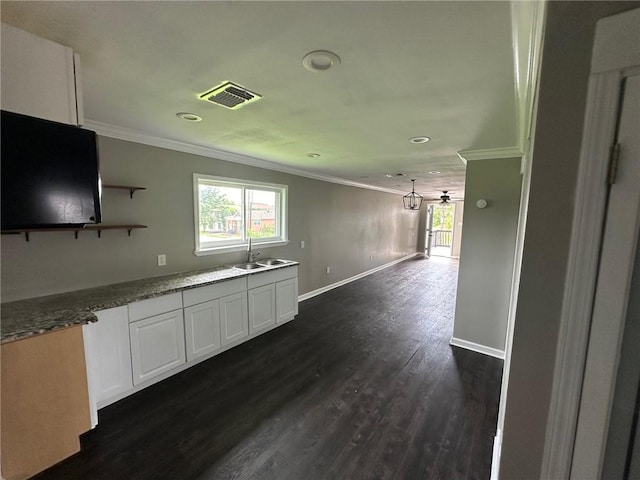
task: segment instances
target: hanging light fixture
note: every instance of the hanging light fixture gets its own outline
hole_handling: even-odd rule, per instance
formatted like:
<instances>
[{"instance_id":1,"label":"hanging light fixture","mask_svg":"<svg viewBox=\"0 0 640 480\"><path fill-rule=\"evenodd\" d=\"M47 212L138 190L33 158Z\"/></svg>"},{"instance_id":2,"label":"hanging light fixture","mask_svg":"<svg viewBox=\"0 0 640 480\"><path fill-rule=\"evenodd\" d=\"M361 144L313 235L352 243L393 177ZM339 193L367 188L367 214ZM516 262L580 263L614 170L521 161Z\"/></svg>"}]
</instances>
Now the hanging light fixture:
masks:
<instances>
[{"instance_id":1,"label":"hanging light fixture","mask_svg":"<svg viewBox=\"0 0 640 480\"><path fill-rule=\"evenodd\" d=\"M415 210L419 210L423 201L423 197L415 192L415 179L412 179L412 191L408 194L403 196L404 209Z\"/></svg>"},{"instance_id":2,"label":"hanging light fixture","mask_svg":"<svg viewBox=\"0 0 640 480\"><path fill-rule=\"evenodd\" d=\"M449 204L450 198L449 194L448 196L448 191L443 191L443 195L439 197L441 198L441 204Z\"/></svg>"}]
</instances>

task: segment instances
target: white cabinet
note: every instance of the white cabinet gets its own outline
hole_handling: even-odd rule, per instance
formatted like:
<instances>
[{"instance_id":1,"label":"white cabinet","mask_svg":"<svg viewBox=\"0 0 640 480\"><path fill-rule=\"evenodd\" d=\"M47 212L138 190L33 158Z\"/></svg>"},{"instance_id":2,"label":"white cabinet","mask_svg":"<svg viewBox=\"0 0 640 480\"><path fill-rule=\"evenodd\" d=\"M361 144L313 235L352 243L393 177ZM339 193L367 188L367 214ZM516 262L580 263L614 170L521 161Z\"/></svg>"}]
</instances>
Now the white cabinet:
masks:
<instances>
[{"instance_id":1,"label":"white cabinet","mask_svg":"<svg viewBox=\"0 0 640 480\"><path fill-rule=\"evenodd\" d=\"M276 285L276 318L278 325L292 320L298 313L298 282L297 277L277 282Z\"/></svg>"},{"instance_id":2,"label":"white cabinet","mask_svg":"<svg viewBox=\"0 0 640 480\"><path fill-rule=\"evenodd\" d=\"M238 343L249 336L247 306L247 298L246 291L220 298L220 317L221 325L222 345L226 346L231 344Z\"/></svg>"},{"instance_id":3,"label":"white cabinet","mask_svg":"<svg viewBox=\"0 0 640 480\"><path fill-rule=\"evenodd\" d=\"M96 312L98 322L88 324L83 326L85 354L93 426L97 423L97 409L109 404L109 400L133 389L132 370L129 336L129 323L126 306L123 306Z\"/></svg>"},{"instance_id":4,"label":"white cabinet","mask_svg":"<svg viewBox=\"0 0 640 480\"><path fill-rule=\"evenodd\" d=\"M246 287L246 278L242 277L206 286L183 291L183 303L185 307L185 324L187 360L192 361L198 358L210 356L225 346L239 343L248 337L248 325Z\"/></svg>"},{"instance_id":5,"label":"white cabinet","mask_svg":"<svg viewBox=\"0 0 640 480\"><path fill-rule=\"evenodd\" d=\"M79 125L83 123L79 63L79 57L69 48L3 23L1 27L1 109L68 124Z\"/></svg>"},{"instance_id":6,"label":"white cabinet","mask_svg":"<svg viewBox=\"0 0 640 480\"><path fill-rule=\"evenodd\" d=\"M185 336L184 319L182 307L182 294L175 293L134 303L128 306L129 319L130 323L129 328L132 361L133 381L134 385L138 385L184 364L185 360ZM166 311L173 308L178 308L171 311Z\"/></svg>"},{"instance_id":7,"label":"white cabinet","mask_svg":"<svg viewBox=\"0 0 640 480\"><path fill-rule=\"evenodd\" d=\"M97 425L97 410L191 366L290 320L298 313L298 267L294 266L266 271L140 301L124 306L97 312L98 322L83 326L92 420L93 426Z\"/></svg>"},{"instance_id":8,"label":"white cabinet","mask_svg":"<svg viewBox=\"0 0 640 480\"><path fill-rule=\"evenodd\" d=\"M182 310L177 310L145 319L129 324L134 386L179 366L185 362L184 323Z\"/></svg>"},{"instance_id":9,"label":"white cabinet","mask_svg":"<svg viewBox=\"0 0 640 480\"><path fill-rule=\"evenodd\" d=\"M250 325L262 326L261 329L267 328L272 323L267 323L267 311L269 315L273 312L274 318L273 324L281 324L293 319L298 312L298 267L294 266L268 272L251 275L248 280L250 311ZM255 289L271 286L275 292L272 298L274 305L273 311L267 304L266 294L261 293L261 302L252 309L251 292ZM255 314L256 318L252 318Z\"/></svg>"},{"instance_id":10,"label":"white cabinet","mask_svg":"<svg viewBox=\"0 0 640 480\"><path fill-rule=\"evenodd\" d=\"M185 321L186 356L189 363L197 358L209 355L220 349L221 345L220 322L220 300L217 299L212 301L201 303L184 309Z\"/></svg>"},{"instance_id":11,"label":"white cabinet","mask_svg":"<svg viewBox=\"0 0 640 480\"><path fill-rule=\"evenodd\" d=\"M264 330L276 324L276 291L275 284L270 284L248 290L249 326L249 334L252 335L257 332Z\"/></svg>"}]
</instances>

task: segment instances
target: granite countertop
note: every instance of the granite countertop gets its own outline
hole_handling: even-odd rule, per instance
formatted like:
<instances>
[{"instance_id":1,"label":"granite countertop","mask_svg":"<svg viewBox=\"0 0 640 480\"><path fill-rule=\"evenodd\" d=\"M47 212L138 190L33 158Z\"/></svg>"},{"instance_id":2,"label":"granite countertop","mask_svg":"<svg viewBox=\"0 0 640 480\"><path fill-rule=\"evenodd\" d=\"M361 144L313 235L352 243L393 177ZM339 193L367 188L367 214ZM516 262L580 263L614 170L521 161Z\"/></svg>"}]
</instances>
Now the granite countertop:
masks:
<instances>
[{"instance_id":1,"label":"granite countertop","mask_svg":"<svg viewBox=\"0 0 640 480\"><path fill-rule=\"evenodd\" d=\"M232 279L298 265L294 260L283 264L265 267L252 271L246 271L225 266L161 276L64 293L5 303L1 304L1 344L67 327L97 321L97 317L93 312L124 305L137 301L194 288L205 286Z\"/></svg>"}]
</instances>

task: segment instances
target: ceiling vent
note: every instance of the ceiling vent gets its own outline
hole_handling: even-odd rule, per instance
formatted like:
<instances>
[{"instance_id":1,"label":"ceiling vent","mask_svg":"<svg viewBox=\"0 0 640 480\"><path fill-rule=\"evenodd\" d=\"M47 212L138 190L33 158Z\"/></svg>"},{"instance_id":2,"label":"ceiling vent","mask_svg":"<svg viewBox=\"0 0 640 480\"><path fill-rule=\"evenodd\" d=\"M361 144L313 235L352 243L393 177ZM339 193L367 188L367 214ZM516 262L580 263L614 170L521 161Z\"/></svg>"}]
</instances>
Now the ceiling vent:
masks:
<instances>
[{"instance_id":1,"label":"ceiling vent","mask_svg":"<svg viewBox=\"0 0 640 480\"><path fill-rule=\"evenodd\" d=\"M225 107L229 109L236 110L250 103L256 102L262 98L260 95L232 82L227 81L207 91L199 96L199 99Z\"/></svg>"}]
</instances>

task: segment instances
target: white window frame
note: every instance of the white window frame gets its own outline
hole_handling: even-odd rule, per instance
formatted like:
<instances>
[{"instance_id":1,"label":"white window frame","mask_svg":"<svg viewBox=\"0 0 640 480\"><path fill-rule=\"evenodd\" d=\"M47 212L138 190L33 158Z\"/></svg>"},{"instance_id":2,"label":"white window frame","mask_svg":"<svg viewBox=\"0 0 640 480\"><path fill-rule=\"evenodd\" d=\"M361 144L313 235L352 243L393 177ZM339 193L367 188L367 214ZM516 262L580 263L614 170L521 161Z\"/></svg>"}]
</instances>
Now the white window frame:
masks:
<instances>
[{"instance_id":1,"label":"white window frame","mask_svg":"<svg viewBox=\"0 0 640 480\"><path fill-rule=\"evenodd\" d=\"M287 219L288 209L288 185L253 181L194 173L193 178L194 222L194 236L195 246L194 255L200 256L240 251L248 249L248 240L246 236L246 216L245 189L254 189L274 192L278 194L276 200L276 230L281 233L275 237L261 238L252 237L252 245L263 247L283 246L288 244L288 223ZM220 242L216 242L216 246L207 245L201 246L200 237L199 184L209 182L216 185L242 189L242 238Z\"/></svg>"}]
</instances>

